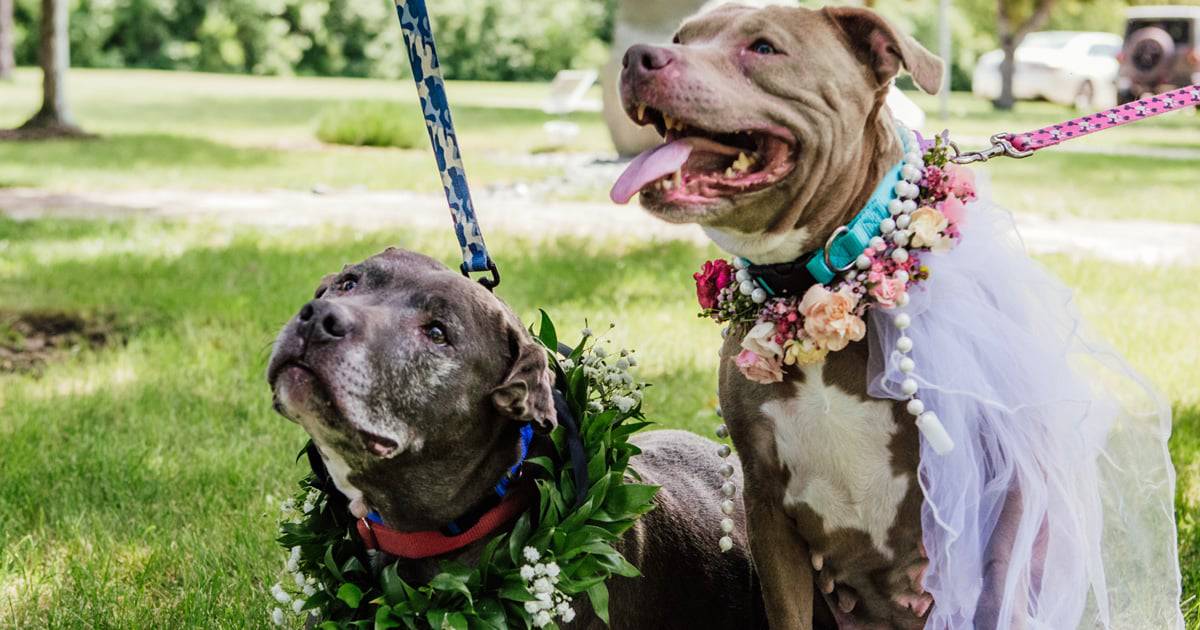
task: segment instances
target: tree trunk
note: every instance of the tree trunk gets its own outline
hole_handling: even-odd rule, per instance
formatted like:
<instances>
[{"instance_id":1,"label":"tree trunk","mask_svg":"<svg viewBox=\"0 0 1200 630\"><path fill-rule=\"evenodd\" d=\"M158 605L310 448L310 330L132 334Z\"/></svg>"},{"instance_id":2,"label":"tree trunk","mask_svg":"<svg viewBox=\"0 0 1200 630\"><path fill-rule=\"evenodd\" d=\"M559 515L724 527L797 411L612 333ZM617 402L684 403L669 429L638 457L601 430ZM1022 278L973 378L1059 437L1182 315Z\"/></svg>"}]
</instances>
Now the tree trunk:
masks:
<instances>
[{"instance_id":1,"label":"tree trunk","mask_svg":"<svg viewBox=\"0 0 1200 630\"><path fill-rule=\"evenodd\" d=\"M0 0L0 80L11 80L15 66L14 49L15 42L14 15L14 0Z\"/></svg>"},{"instance_id":2,"label":"tree trunk","mask_svg":"<svg viewBox=\"0 0 1200 630\"><path fill-rule=\"evenodd\" d=\"M1015 52L1027 34L1041 28L1048 20L1055 0L1038 0L1030 17L1015 28L1009 6L1019 0L997 0L997 35L1004 53L1004 57L1000 67L1001 79L1001 92L994 104L996 109L1005 111L1012 110L1015 104L1015 97L1013 93L1013 82L1015 70Z\"/></svg>"},{"instance_id":3,"label":"tree trunk","mask_svg":"<svg viewBox=\"0 0 1200 630\"><path fill-rule=\"evenodd\" d=\"M67 105L66 94L66 75L69 67L68 0L41 0L42 13L40 24L39 58L43 73L43 102L40 110L20 128L25 132L39 131L44 133L35 135L81 135L82 131L76 125Z\"/></svg>"},{"instance_id":4,"label":"tree trunk","mask_svg":"<svg viewBox=\"0 0 1200 630\"><path fill-rule=\"evenodd\" d=\"M1006 111L1013 110L1015 103L1015 99L1013 91L1013 85L1015 65L1015 46L1012 36L1008 35L1001 38L1001 45L1004 55L1000 66L1001 82L1001 88L999 96L994 103L995 109Z\"/></svg>"}]
</instances>

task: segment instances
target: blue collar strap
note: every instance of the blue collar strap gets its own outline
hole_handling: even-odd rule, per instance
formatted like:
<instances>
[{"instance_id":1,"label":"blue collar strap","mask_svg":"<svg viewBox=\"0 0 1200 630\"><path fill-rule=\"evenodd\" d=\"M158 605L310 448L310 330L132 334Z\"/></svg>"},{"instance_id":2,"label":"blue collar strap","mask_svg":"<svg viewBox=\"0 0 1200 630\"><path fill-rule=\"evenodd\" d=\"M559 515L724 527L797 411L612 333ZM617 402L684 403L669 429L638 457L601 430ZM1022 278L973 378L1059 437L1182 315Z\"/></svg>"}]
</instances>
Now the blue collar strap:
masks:
<instances>
[{"instance_id":1,"label":"blue collar strap","mask_svg":"<svg viewBox=\"0 0 1200 630\"><path fill-rule=\"evenodd\" d=\"M825 248L821 248L794 261L785 263L762 265L752 264L747 268L753 280L771 297L783 297L802 294L814 284L827 284L833 281L839 272L851 266L857 258L869 244L872 238L879 235L881 222L890 216L888 205L896 197L895 186L901 179L902 161L885 174L863 208L828 243L828 256Z\"/></svg>"},{"instance_id":2,"label":"blue collar strap","mask_svg":"<svg viewBox=\"0 0 1200 630\"><path fill-rule=\"evenodd\" d=\"M534 435L534 430L531 423L524 423L521 427L518 447L519 455L515 463L507 469L501 478L492 489L493 493L485 497L463 515L441 528L442 533L448 536L454 536L458 535L474 526L485 513L494 507L508 495L512 482L519 478L522 467L527 458ZM377 512L372 512L366 517L369 521L383 525L383 520Z\"/></svg>"}]
</instances>

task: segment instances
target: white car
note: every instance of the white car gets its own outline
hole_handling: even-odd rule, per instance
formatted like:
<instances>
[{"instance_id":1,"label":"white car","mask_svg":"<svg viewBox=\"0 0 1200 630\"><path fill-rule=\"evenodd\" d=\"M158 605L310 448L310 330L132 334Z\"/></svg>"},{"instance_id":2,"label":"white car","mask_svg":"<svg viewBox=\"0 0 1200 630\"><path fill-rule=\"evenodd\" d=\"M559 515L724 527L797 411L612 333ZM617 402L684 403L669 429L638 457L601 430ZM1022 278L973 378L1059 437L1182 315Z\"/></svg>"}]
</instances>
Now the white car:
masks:
<instances>
[{"instance_id":1,"label":"white car","mask_svg":"<svg viewBox=\"0 0 1200 630\"><path fill-rule=\"evenodd\" d=\"M1023 100L1043 99L1085 110L1106 108L1116 104L1116 83L1119 67L1117 56L1122 51L1123 41L1119 35L1101 32L1046 31L1029 34L1016 50L1013 89L1015 98ZM1000 66L1003 60L1003 50L993 50L981 56L973 72L972 91L977 96L991 100L998 98L1001 90Z\"/></svg>"}]
</instances>

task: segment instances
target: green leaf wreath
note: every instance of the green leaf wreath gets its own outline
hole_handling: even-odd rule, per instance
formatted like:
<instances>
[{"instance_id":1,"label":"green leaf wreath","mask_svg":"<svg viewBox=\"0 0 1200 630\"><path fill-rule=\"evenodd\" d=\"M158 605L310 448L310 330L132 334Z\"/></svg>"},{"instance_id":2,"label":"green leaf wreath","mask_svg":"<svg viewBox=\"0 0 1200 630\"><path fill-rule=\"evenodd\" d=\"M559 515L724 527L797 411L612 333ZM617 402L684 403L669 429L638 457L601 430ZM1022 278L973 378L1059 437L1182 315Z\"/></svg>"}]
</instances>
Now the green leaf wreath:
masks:
<instances>
[{"instance_id":1,"label":"green leaf wreath","mask_svg":"<svg viewBox=\"0 0 1200 630\"><path fill-rule=\"evenodd\" d=\"M442 561L439 573L425 585L410 585L398 576L394 563L380 570L373 569L347 508L324 493L311 472L299 484L299 493L283 503L278 542L289 551L285 578L270 589L276 602L270 614L276 625L298 626L315 619L321 628L449 628L457 630L480 628L552 628L575 617L573 605L585 593L596 615L608 622L608 579L613 575L635 577L641 574L612 545L648 510L659 487L640 483L636 472L628 467L630 458L640 452L628 439L649 424L641 414L641 396L646 384L635 382L628 369L637 364L632 352L609 353L588 328L566 359L557 354L559 340L551 319L543 311L536 337L546 347L551 367L565 386L565 398L580 427L590 484L584 503L575 509L576 490L570 468L544 456L527 459L525 474L533 477L540 494L539 504L520 517L510 532L491 537L475 567ZM570 462L563 426L549 434L561 462Z\"/></svg>"}]
</instances>

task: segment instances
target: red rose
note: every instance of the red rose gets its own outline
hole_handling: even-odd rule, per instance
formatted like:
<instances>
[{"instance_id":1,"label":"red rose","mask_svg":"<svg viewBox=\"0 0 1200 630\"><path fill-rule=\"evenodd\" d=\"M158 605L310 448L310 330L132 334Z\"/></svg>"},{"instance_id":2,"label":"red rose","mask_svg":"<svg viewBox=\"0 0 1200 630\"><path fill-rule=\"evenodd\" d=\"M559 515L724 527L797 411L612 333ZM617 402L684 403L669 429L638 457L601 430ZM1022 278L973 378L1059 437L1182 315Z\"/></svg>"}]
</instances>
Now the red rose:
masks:
<instances>
[{"instance_id":1,"label":"red rose","mask_svg":"<svg viewBox=\"0 0 1200 630\"><path fill-rule=\"evenodd\" d=\"M720 291L733 282L733 269L726 260L720 259L705 262L701 270L693 276L696 282L697 297L701 307L707 310L715 308L717 304L717 297Z\"/></svg>"}]
</instances>

